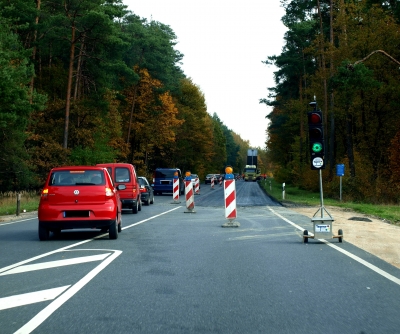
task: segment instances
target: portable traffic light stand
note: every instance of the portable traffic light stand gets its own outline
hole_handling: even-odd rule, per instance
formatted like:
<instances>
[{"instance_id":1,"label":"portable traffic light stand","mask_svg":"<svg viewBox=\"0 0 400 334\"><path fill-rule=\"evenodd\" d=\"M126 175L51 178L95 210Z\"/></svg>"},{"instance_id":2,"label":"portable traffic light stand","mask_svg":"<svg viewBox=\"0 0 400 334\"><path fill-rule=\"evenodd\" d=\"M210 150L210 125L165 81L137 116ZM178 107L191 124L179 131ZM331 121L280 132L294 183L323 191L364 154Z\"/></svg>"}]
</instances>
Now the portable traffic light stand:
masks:
<instances>
[{"instance_id":1,"label":"portable traffic light stand","mask_svg":"<svg viewBox=\"0 0 400 334\"><path fill-rule=\"evenodd\" d=\"M320 197L320 208L315 213L311 220L313 224L313 234L309 235L307 230L303 230L303 242L308 244L308 238L321 239L337 238L340 243L343 239L343 232L340 228L337 235L333 235L333 218L329 213L324 206L323 199L322 168L325 168L324 146L322 112L317 109L317 103L314 101L309 104L314 107L314 111L309 113L308 112L309 128L310 151L311 157L311 169L318 169L319 173ZM328 215L324 215L325 212Z\"/></svg>"}]
</instances>

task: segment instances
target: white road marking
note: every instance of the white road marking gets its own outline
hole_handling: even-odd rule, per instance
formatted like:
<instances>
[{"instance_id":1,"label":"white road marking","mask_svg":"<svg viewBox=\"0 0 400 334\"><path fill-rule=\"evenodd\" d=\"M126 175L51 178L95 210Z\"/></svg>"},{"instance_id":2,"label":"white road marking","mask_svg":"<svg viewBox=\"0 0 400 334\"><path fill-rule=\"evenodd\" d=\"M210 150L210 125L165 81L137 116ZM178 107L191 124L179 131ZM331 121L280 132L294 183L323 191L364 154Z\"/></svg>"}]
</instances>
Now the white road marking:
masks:
<instances>
[{"instance_id":1,"label":"white road marking","mask_svg":"<svg viewBox=\"0 0 400 334\"><path fill-rule=\"evenodd\" d=\"M77 264L98 261L102 261L112 253L106 253L104 254L94 255L90 256L86 256L56 261L52 261L34 264L28 265L23 265L10 270L6 272L1 273L0 276L4 276L5 275L22 273L32 271L47 269L64 266Z\"/></svg>"},{"instance_id":2,"label":"white road marking","mask_svg":"<svg viewBox=\"0 0 400 334\"><path fill-rule=\"evenodd\" d=\"M123 252L117 250L116 251L95 268L91 271L79 281L75 284L59 297L52 302L22 327L14 333L25 334L30 333L34 330L41 324L54 312L73 296L82 288L88 283L117 257Z\"/></svg>"},{"instance_id":3,"label":"white road marking","mask_svg":"<svg viewBox=\"0 0 400 334\"><path fill-rule=\"evenodd\" d=\"M165 214L169 213L182 207L183 206L179 206L172 209L159 214L148 218L133 224L127 226L122 228L122 230L128 229L130 228L138 225L153 219L161 216Z\"/></svg>"},{"instance_id":4,"label":"white road marking","mask_svg":"<svg viewBox=\"0 0 400 334\"><path fill-rule=\"evenodd\" d=\"M0 310L3 310L16 307L47 301L52 300L65 291L65 290L71 286L69 285L66 286L44 290L6 297L0 299Z\"/></svg>"},{"instance_id":5,"label":"white road marking","mask_svg":"<svg viewBox=\"0 0 400 334\"><path fill-rule=\"evenodd\" d=\"M324 243L345 255L349 257L370 269L389 280L399 285L400 285L400 279L388 273L372 264L349 252L331 243L324 239L316 239ZM275 211L270 207L267 208L274 214L279 217L283 220L295 227L301 231L304 231L305 229L296 224L292 222ZM309 232L309 236L314 234Z\"/></svg>"},{"instance_id":6,"label":"white road marking","mask_svg":"<svg viewBox=\"0 0 400 334\"><path fill-rule=\"evenodd\" d=\"M37 219L37 217L32 217L30 218L29 218L21 220L9 222L8 223L4 222L0 222L0 226L13 224L27 221L35 219Z\"/></svg>"},{"instance_id":7,"label":"white road marking","mask_svg":"<svg viewBox=\"0 0 400 334\"><path fill-rule=\"evenodd\" d=\"M107 233L96 236L96 237L93 238L84 240L77 243L54 250L31 258L26 260L21 261L17 263L10 265L6 267L0 268L0 273L7 271L11 269L25 264L56 253L59 252L87 243L105 236ZM180 206L173 209L169 210L157 215L150 217L146 219L122 228L122 230L124 230L143 223L163 215L182 207L183 206Z\"/></svg>"},{"instance_id":8,"label":"white road marking","mask_svg":"<svg viewBox=\"0 0 400 334\"><path fill-rule=\"evenodd\" d=\"M54 300L45 308L18 330L14 333L24 334L31 333L39 326L70 298L74 295L117 257L122 253L122 251L105 249L70 249L102 237L107 234L102 235L60 248L2 268L0 268L0 276L21 273L29 271L47 269L62 266L95 261L103 261L75 284L57 288L34 292L2 298L0 298L1 309L9 308L45 301ZM103 254L72 259L68 259L56 261L51 261L39 264L26 265L27 263L41 259L47 256L66 251L85 251L108 251L108 253ZM173 211L182 207L180 206L125 227L122 229L127 229L138 225Z\"/></svg>"}]
</instances>

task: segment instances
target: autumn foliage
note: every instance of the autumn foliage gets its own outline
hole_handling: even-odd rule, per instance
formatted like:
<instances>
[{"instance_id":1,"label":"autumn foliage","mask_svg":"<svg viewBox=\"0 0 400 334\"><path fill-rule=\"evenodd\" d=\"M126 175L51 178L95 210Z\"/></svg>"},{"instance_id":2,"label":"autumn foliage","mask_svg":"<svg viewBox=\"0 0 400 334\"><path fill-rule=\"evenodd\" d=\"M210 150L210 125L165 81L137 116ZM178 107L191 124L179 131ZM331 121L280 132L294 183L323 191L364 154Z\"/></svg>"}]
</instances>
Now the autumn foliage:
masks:
<instances>
[{"instance_id":1,"label":"autumn foliage","mask_svg":"<svg viewBox=\"0 0 400 334\"><path fill-rule=\"evenodd\" d=\"M0 192L40 187L50 168L62 165L91 165L104 162L128 162L136 165L140 175L150 176L155 167L177 167L197 173L202 177L210 172L222 172L226 164L242 169L243 153L249 144L226 127L216 114L209 115L203 94L198 86L185 76L179 65L183 56L175 47L177 38L171 27L156 21L149 22L128 11L121 1L88 0L54 1L14 0L0 2L0 69L2 79L0 83L0 144L2 151L0 162Z\"/></svg>"},{"instance_id":2,"label":"autumn foliage","mask_svg":"<svg viewBox=\"0 0 400 334\"><path fill-rule=\"evenodd\" d=\"M303 188L318 190L318 173L310 169L310 162L307 133L307 112L311 110L308 104L315 98L324 115L327 168L323 172L325 194L334 198L339 196L339 178L335 173L336 164L345 164L345 175L343 179L344 198L349 200L377 202L399 202L400 172L400 148L399 135L400 113L400 50L398 46L400 30L400 9L396 1L336 1L328 0L314 1L284 0L283 4L287 11L282 20L288 28L285 38L286 44L281 54L269 57L264 63L274 63L279 69L275 74L276 87L272 88L270 98L261 100L274 108L268 116L270 123L268 130L268 156L278 166L275 175L283 182L292 182Z\"/></svg>"}]
</instances>

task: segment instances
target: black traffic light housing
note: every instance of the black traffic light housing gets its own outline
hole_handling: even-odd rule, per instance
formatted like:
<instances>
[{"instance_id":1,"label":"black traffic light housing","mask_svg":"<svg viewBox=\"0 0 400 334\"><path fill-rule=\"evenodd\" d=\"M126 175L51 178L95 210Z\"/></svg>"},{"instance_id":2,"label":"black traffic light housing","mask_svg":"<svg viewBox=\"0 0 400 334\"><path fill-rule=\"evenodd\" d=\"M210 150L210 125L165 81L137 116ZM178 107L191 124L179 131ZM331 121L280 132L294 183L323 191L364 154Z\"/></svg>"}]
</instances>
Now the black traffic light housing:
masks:
<instances>
[{"instance_id":1,"label":"black traffic light housing","mask_svg":"<svg viewBox=\"0 0 400 334\"><path fill-rule=\"evenodd\" d=\"M323 116L321 110L317 110L317 106L316 102L311 102L310 105L314 107L314 111L308 112L309 142L310 154L311 162L311 170L325 169L325 148L323 128Z\"/></svg>"}]
</instances>

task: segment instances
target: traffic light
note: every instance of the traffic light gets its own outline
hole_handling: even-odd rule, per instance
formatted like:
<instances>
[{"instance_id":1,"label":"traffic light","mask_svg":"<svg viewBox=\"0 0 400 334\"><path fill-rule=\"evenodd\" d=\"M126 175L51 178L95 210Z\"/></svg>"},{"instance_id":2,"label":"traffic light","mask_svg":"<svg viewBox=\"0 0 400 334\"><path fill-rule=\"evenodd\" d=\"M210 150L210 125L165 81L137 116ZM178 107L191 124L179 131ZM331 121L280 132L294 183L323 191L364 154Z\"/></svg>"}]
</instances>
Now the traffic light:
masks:
<instances>
[{"instance_id":1,"label":"traffic light","mask_svg":"<svg viewBox=\"0 0 400 334\"><path fill-rule=\"evenodd\" d=\"M308 112L309 139L310 150L311 164L311 169L316 170L325 168L325 163L324 159L325 151L324 139L323 128L323 121L322 114L321 110L317 110L316 107L313 112Z\"/></svg>"}]
</instances>

